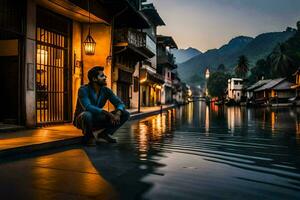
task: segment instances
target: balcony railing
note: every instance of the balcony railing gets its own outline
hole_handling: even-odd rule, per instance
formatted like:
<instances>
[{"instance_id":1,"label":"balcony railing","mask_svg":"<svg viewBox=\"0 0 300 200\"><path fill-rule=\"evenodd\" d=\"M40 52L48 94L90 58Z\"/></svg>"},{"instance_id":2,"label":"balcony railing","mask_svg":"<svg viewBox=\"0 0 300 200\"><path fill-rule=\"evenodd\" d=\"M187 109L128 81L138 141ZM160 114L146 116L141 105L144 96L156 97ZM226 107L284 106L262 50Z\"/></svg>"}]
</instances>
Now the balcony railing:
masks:
<instances>
[{"instance_id":1,"label":"balcony railing","mask_svg":"<svg viewBox=\"0 0 300 200\"><path fill-rule=\"evenodd\" d=\"M148 49L155 54L156 54L156 44L152 39L151 37L146 34L146 48Z\"/></svg>"},{"instance_id":2,"label":"balcony railing","mask_svg":"<svg viewBox=\"0 0 300 200\"><path fill-rule=\"evenodd\" d=\"M129 45L140 49L144 53L149 54L156 54L156 44L146 33L142 32L132 29L117 29L116 31L115 29L114 44L114 45L119 46L127 46ZM153 55L152 56L149 57L153 57Z\"/></svg>"},{"instance_id":3,"label":"balcony railing","mask_svg":"<svg viewBox=\"0 0 300 200\"><path fill-rule=\"evenodd\" d=\"M173 56L174 55L168 52L162 53L162 52L158 54L158 64L169 64L175 67L175 57Z\"/></svg>"}]
</instances>

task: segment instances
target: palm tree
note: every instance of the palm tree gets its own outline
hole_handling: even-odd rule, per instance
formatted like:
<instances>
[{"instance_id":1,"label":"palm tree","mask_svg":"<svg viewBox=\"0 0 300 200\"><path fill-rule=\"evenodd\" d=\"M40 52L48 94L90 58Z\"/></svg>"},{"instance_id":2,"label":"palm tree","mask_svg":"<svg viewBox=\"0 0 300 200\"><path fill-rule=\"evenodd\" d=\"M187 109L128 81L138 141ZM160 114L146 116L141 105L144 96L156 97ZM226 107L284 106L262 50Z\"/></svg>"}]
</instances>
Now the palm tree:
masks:
<instances>
[{"instance_id":1,"label":"palm tree","mask_svg":"<svg viewBox=\"0 0 300 200\"><path fill-rule=\"evenodd\" d=\"M286 77L291 75L295 70L294 69L294 62L288 55L286 49L287 49L285 45L284 44L280 44L273 52L269 57L270 63L273 71L273 75L276 76Z\"/></svg>"},{"instance_id":2,"label":"palm tree","mask_svg":"<svg viewBox=\"0 0 300 200\"><path fill-rule=\"evenodd\" d=\"M235 69L235 73L238 77L243 78L245 78L246 77L249 70L248 65L249 65L247 57L245 55L241 55L238 60L238 63Z\"/></svg>"}]
</instances>

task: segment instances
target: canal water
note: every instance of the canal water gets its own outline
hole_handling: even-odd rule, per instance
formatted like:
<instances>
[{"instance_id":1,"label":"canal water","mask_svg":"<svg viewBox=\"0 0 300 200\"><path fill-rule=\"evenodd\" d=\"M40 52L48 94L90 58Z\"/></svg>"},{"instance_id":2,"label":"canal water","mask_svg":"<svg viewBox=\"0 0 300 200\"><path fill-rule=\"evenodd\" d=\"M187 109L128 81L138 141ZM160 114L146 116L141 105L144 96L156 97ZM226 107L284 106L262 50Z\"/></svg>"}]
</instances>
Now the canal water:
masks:
<instances>
[{"instance_id":1,"label":"canal water","mask_svg":"<svg viewBox=\"0 0 300 200\"><path fill-rule=\"evenodd\" d=\"M30 154L24 157L11 158L0 160L0 185L1 199L99 199L103 200L122 199L129 200L134 199L161 200L239 199L281 199L300 199L300 108L272 108L249 109L242 107L226 107L208 106L203 102L194 102L176 109L144 119L126 122L115 134L118 139L118 144L101 144L96 147L85 147L79 145Z\"/></svg>"},{"instance_id":2,"label":"canal water","mask_svg":"<svg viewBox=\"0 0 300 200\"><path fill-rule=\"evenodd\" d=\"M177 109L170 110L166 113L140 120L129 122L122 127L116 134L119 142L116 146L109 146L101 145L95 149L86 149L94 165L108 181L114 185L124 199L242 199L300 199L300 108L271 108L249 109L242 107L228 107L208 106L202 101L192 103ZM103 156L106 156L107 162L100 162L99 159L103 160Z\"/></svg>"}]
</instances>

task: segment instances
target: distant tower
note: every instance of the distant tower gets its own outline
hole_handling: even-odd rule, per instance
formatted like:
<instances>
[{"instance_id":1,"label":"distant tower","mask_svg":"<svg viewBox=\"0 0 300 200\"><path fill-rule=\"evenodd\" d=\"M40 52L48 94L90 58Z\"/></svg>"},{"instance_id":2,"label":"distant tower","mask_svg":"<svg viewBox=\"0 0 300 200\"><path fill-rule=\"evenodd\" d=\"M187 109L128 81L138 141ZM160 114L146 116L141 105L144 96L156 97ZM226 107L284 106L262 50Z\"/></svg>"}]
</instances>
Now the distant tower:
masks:
<instances>
[{"instance_id":1,"label":"distant tower","mask_svg":"<svg viewBox=\"0 0 300 200\"><path fill-rule=\"evenodd\" d=\"M206 68L205 75L205 95L208 96L208 92L207 83L210 76L210 73L209 68Z\"/></svg>"},{"instance_id":2,"label":"distant tower","mask_svg":"<svg viewBox=\"0 0 300 200\"><path fill-rule=\"evenodd\" d=\"M208 67L205 72L205 78L207 81L210 75L210 72Z\"/></svg>"}]
</instances>

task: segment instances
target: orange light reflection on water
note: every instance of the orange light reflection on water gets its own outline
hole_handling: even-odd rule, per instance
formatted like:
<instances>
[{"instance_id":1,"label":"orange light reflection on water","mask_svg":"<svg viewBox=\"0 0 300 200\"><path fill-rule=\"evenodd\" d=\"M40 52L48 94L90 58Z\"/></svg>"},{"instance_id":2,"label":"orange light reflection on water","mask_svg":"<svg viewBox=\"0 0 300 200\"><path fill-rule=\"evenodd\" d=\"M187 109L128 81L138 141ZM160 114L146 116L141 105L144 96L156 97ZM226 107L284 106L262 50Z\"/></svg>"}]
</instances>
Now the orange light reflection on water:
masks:
<instances>
[{"instance_id":1,"label":"orange light reflection on water","mask_svg":"<svg viewBox=\"0 0 300 200\"><path fill-rule=\"evenodd\" d=\"M228 107L227 110L227 119L228 129L231 131L232 135L235 131L235 128L241 126L242 122L240 121L242 121L241 116L242 118L241 113L241 109L238 107Z\"/></svg>"},{"instance_id":2,"label":"orange light reflection on water","mask_svg":"<svg viewBox=\"0 0 300 200\"><path fill-rule=\"evenodd\" d=\"M172 113L176 114L175 113L174 110L170 110L166 113L161 114L139 121L139 123L133 128L134 132L134 136L138 142L138 146L139 156L141 160L146 160L148 155L149 148L152 143L158 142L163 139L164 135L171 130L172 126Z\"/></svg>"},{"instance_id":3,"label":"orange light reflection on water","mask_svg":"<svg viewBox=\"0 0 300 200\"><path fill-rule=\"evenodd\" d=\"M205 128L206 136L210 135L209 134L210 122L210 111L209 106L206 106L205 117Z\"/></svg>"}]
</instances>

